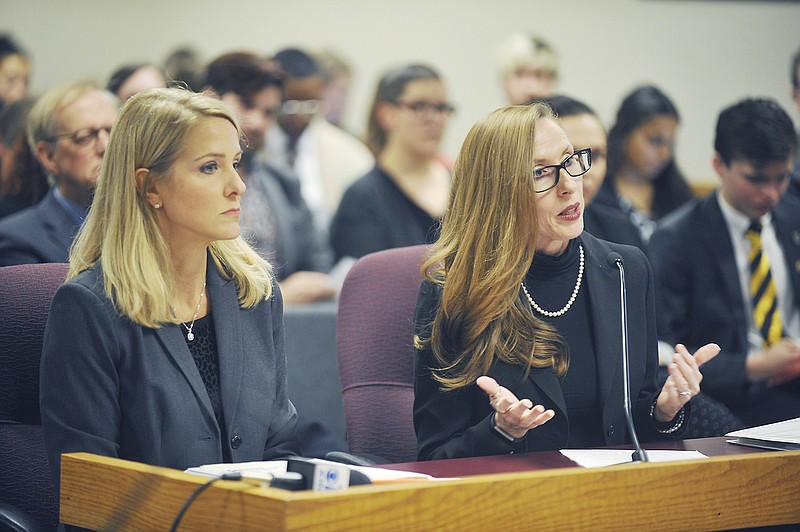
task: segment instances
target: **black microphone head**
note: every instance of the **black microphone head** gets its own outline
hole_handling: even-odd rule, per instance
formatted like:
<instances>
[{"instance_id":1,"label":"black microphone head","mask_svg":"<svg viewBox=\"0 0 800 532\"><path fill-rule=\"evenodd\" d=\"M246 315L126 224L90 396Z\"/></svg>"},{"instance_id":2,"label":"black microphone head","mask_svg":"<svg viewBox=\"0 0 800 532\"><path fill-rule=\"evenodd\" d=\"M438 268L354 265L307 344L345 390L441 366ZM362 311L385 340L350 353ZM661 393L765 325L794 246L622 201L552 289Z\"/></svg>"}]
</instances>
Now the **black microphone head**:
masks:
<instances>
[{"instance_id":1,"label":"black microphone head","mask_svg":"<svg viewBox=\"0 0 800 532\"><path fill-rule=\"evenodd\" d=\"M621 265L623 264L623 259L621 255L617 252L610 252L607 257L608 264L616 268L618 264Z\"/></svg>"},{"instance_id":2,"label":"black microphone head","mask_svg":"<svg viewBox=\"0 0 800 532\"><path fill-rule=\"evenodd\" d=\"M351 469L350 473L349 486L373 484L369 477L365 474L361 472L354 469Z\"/></svg>"}]
</instances>

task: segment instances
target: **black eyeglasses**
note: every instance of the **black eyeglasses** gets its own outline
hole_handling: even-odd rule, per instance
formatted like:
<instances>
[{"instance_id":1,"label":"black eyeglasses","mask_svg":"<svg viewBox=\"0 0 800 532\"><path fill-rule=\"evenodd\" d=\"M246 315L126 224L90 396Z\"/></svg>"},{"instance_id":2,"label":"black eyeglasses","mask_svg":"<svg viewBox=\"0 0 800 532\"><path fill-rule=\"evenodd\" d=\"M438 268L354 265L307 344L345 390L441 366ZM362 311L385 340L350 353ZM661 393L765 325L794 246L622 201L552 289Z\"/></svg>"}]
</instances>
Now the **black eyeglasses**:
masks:
<instances>
[{"instance_id":1,"label":"black eyeglasses","mask_svg":"<svg viewBox=\"0 0 800 532\"><path fill-rule=\"evenodd\" d=\"M389 102L399 107L409 109L415 113L417 117L422 118L440 115L447 117L451 115L455 111L455 107L448 103L435 103L423 101L410 102L394 101L396 102Z\"/></svg>"},{"instance_id":2,"label":"black eyeglasses","mask_svg":"<svg viewBox=\"0 0 800 532\"><path fill-rule=\"evenodd\" d=\"M537 193L543 193L557 186L559 179L561 169L565 170L571 177L578 177L586 173L591 167L591 148L587 148L578 150L568 157L559 165L551 165L535 168L533 173L534 183L534 191Z\"/></svg>"},{"instance_id":3,"label":"black eyeglasses","mask_svg":"<svg viewBox=\"0 0 800 532\"><path fill-rule=\"evenodd\" d=\"M52 142L65 137L70 139L76 146L86 147L91 145L95 145L99 137L100 132L103 131L108 135L110 135L112 127L106 127L97 129L93 128L83 128L73 132L55 135L51 137L44 139L48 142Z\"/></svg>"}]
</instances>

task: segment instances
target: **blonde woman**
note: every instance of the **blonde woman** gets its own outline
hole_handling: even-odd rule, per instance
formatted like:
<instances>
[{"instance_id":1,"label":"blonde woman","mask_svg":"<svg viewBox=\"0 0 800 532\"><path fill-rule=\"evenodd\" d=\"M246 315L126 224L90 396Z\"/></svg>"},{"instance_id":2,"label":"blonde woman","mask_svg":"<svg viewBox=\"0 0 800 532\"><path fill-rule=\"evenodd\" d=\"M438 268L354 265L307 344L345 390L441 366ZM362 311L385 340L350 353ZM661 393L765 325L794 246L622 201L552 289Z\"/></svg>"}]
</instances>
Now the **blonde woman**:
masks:
<instances>
[{"instance_id":1,"label":"blonde woman","mask_svg":"<svg viewBox=\"0 0 800 532\"><path fill-rule=\"evenodd\" d=\"M418 438L418 456L422 460L618 444L629 442L623 408L622 356L619 273L608 260L616 252L626 266L633 414L640 438L679 437L686 424L689 399L698 393L701 375L697 367L720 350L713 343L700 349L695 358L679 345L662 390L655 384L658 361L652 273L643 253L637 248L602 241L583 231L583 196L581 177L591 167L591 150L573 147L545 104L502 108L476 124L467 136L455 164L450 196L439 239L432 247L422 269L427 278L421 287L415 318L416 342L414 422Z\"/></svg>"},{"instance_id":2,"label":"blonde woman","mask_svg":"<svg viewBox=\"0 0 800 532\"><path fill-rule=\"evenodd\" d=\"M282 300L270 267L239 235L240 199L246 188L236 170L241 155L239 126L228 108L218 100L179 89L153 89L136 94L125 104L111 135L93 206L71 252L68 279L55 294L45 333L41 371L41 413L51 467L58 482L60 453L82 451L180 469L208 463L270 459L292 454L296 412L287 395L282 320Z\"/></svg>"}]
</instances>

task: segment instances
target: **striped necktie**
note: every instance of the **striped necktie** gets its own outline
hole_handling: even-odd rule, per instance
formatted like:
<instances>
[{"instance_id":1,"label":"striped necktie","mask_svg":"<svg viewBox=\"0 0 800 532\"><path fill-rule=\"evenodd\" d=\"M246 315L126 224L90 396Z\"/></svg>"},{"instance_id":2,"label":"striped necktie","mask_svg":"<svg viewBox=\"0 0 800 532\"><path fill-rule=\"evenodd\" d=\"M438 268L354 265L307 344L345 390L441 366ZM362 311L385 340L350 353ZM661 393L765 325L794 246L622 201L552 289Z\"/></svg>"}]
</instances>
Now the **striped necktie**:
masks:
<instances>
[{"instance_id":1,"label":"striped necktie","mask_svg":"<svg viewBox=\"0 0 800 532\"><path fill-rule=\"evenodd\" d=\"M757 221L753 221L746 234L750 244L748 259L750 271L750 280L749 287L753 310L754 323L763 337L765 347L775 344L784 336L781 316L777 306L777 294L775 282L771 275L768 257L763 252L761 236L762 225Z\"/></svg>"}]
</instances>

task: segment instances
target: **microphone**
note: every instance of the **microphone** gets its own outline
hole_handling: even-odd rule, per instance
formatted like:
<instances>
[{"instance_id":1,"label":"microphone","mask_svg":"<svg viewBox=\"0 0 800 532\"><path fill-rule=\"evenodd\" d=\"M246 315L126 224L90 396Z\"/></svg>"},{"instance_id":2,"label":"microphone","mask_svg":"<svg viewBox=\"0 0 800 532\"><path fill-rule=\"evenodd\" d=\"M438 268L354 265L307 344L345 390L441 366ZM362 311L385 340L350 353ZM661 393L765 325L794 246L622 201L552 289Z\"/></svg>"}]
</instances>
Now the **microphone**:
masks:
<instances>
[{"instance_id":1,"label":"microphone","mask_svg":"<svg viewBox=\"0 0 800 532\"><path fill-rule=\"evenodd\" d=\"M328 461L316 461L304 458L294 457L287 459L287 473L274 476L270 486L291 490L303 490L310 489L314 491L324 491L345 489L349 486L371 484L370 479L363 473L342 464Z\"/></svg>"},{"instance_id":2,"label":"microphone","mask_svg":"<svg viewBox=\"0 0 800 532\"><path fill-rule=\"evenodd\" d=\"M630 392L630 362L628 344L628 330L627 297L623 261L622 256L616 252L610 252L607 258L609 265L619 269L620 279L620 303L621 325L623 360L624 394L624 410L627 424L635 449L632 455L632 461L637 462L648 462L649 460L645 451L639 443L633 420Z\"/></svg>"}]
</instances>

